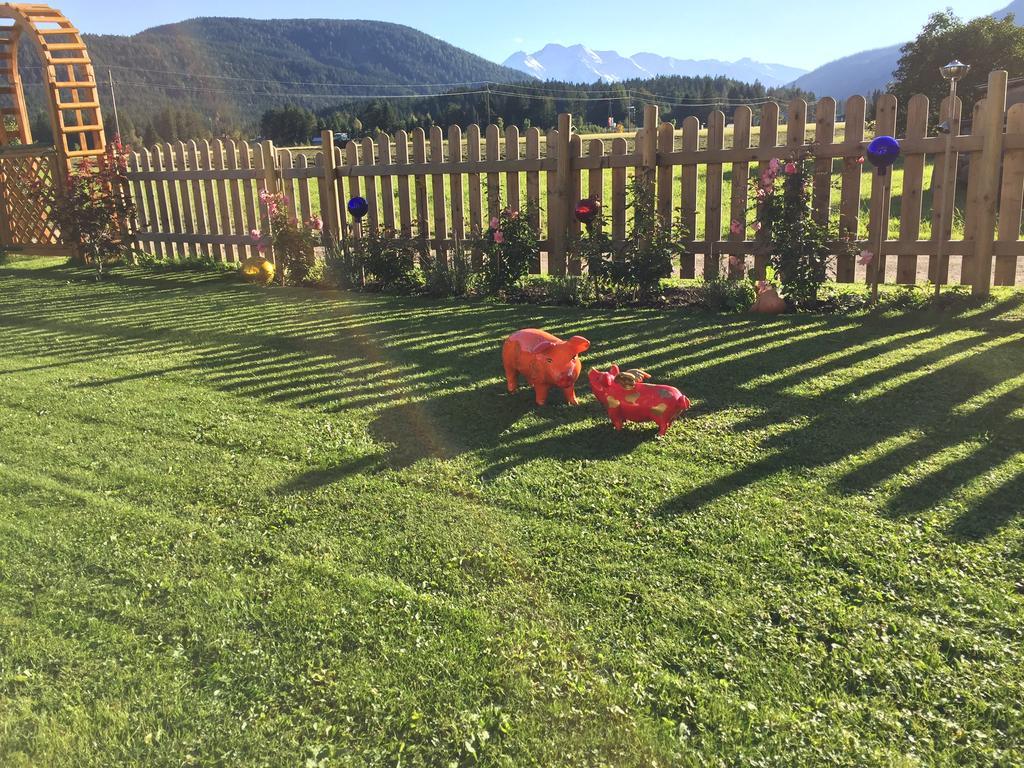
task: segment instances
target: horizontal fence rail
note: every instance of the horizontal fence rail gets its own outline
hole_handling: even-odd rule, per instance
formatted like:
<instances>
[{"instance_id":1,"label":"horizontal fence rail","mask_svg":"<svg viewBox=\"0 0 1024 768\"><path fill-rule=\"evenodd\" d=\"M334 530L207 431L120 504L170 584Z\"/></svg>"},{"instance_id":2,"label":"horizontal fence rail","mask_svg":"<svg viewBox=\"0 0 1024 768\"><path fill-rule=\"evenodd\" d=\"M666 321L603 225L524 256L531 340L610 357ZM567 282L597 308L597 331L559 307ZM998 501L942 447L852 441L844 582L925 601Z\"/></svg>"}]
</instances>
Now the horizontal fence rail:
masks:
<instances>
[{"instance_id":1,"label":"horizontal fence rail","mask_svg":"<svg viewBox=\"0 0 1024 768\"><path fill-rule=\"evenodd\" d=\"M882 181L862 159L873 136L897 134L897 100L890 94L878 98L873 125L865 121L866 101L858 95L845 101L840 122L835 100L824 97L810 108L804 100L737 109L728 121L723 111L712 112L705 127L693 116L677 126L659 121L657 106L646 107L644 125L634 136L582 137L572 131L571 115L560 115L558 128L547 132L496 126L403 131L350 142L344 149L333 147L331 134L324 132L325 150L280 150L268 142L207 141L158 145L135 153L130 160L129 181L139 210L138 245L164 258L199 257L235 262L256 253L250 232L267 224L259 203L260 190L285 191L291 216L303 220L320 213L331 238L356 238L368 226L419 239L437 252L480 235L503 207L529 212L541 231L543 256L533 271L557 275L581 273L583 267L570 245L582 229L571 213L581 196L600 199L613 240L625 239L631 218L627 191L631 177L641 176L653 183L660 217L683 226L691 253L681 266L681 277L711 276L751 268L762 274L767 261L765 243L757 237L749 185L773 160L807 155L814 165L812 205L814 219L829 226L838 248L832 268L838 283L870 279L847 243L856 251L882 239L878 273L886 282L1018 285L1024 282L1024 241L1020 238L1024 197L1024 104L1005 109L1006 73L991 76L988 97L976 105L971 120L961 120L961 103L942 102L939 118L952 126L950 177L944 178L946 139L929 126L929 101L919 94L909 101L900 139L902 156L893 174L891 196L884 195ZM347 199L365 196L370 210L358 228L345 214Z\"/></svg>"}]
</instances>

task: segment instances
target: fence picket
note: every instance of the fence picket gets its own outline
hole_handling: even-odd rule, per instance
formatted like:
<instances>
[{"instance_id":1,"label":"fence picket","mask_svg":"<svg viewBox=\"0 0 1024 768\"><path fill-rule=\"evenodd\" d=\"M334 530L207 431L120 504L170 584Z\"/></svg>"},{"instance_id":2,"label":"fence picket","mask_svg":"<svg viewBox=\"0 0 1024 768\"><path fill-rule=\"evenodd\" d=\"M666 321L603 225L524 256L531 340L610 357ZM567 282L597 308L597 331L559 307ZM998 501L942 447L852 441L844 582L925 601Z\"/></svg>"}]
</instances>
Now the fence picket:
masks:
<instances>
[{"instance_id":1,"label":"fence picket","mask_svg":"<svg viewBox=\"0 0 1024 768\"><path fill-rule=\"evenodd\" d=\"M464 193L463 174L454 172L450 177L451 203L451 229L453 238L459 242L464 242L466 235L465 228ZM448 132L448 154L451 162L461 163L464 159L461 128L457 125L451 125Z\"/></svg>"},{"instance_id":2,"label":"fence picket","mask_svg":"<svg viewBox=\"0 0 1024 768\"><path fill-rule=\"evenodd\" d=\"M389 232L394 232L396 227L395 210L394 205L395 201L393 175L383 173L380 177L380 196L381 210L380 227ZM377 138L377 152L376 163L381 166L389 167L393 166L392 155L392 143L391 138L388 134L381 132Z\"/></svg>"},{"instance_id":3,"label":"fence picket","mask_svg":"<svg viewBox=\"0 0 1024 768\"><path fill-rule=\"evenodd\" d=\"M626 186L627 170L625 165L613 164L612 169L611 217L613 241L622 242L626 236L626 219L627 201ZM622 137L616 137L612 143L612 152L613 160L628 154L628 145L626 139Z\"/></svg>"},{"instance_id":4,"label":"fence picket","mask_svg":"<svg viewBox=\"0 0 1024 768\"><path fill-rule=\"evenodd\" d=\"M191 183L191 190L194 203L193 210L196 232L201 235L207 235L206 218L202 195L202 186L197 177ZM187 163L191 170L198 171L200 166L197 142L193 140L187 144ZM199 247L204 258L210 258L211 254L209 243L203 242Z\"/></svg>"},{"instance_id":5,"label":"fence picket","mask_svg":"<svg viewBox=\"0 0 1024 768\"><path fill-rule=\"evenodd\" d=\"M163 183L169 201L171 218L170 223L170 231L176 234L181 234L185 231L182 226L182 222L178 191L178 186L175 180L177 166L173 144L169 143L162 144L163 167L167 175ZM184 255L186 248L180 246L179 255Z\"/></svg>"},{"instance_id":6,"label":"fence picket","mask_svg":"<svg viewBox=\"0 0 1024 768\"><path fill-rule=\"evenodd\" d=\"M481 236L483 232L482 217L482 202L481 173L472 171L469 175L469 235L474 238ZM466 138L468 161L472 163L481 163L481 138L479 126L472 123L467 129ZM479 269L482 264L482 254L479 249L474 248L471 256L473 268Z\"/></svg>"},{"instance_id":7,"label":"fence picket","mask_svg":"<svg viewBox=\"0 0 1024 768\"><path fill-rule=\"evenodd\" d=\"M345 162L350 171L354 171L360 164L359 142L351 141L345 146ZM353 172L348 178L348 193L347 197L343 197L346 201L356 197L362 197L360 177ZM352 238L359 238L362 234L362 230L361 223L354 219L350 219L350 227L349 231ZM346 213L347 211L347 201L346 203Z\"/></svg>"},{"instance_id":8,"label":"fence picket","mask_svg":"<svg viewBox=\"0 0 1024 768\"><path fill-rule=\"evenodd\" d=\"M908 153L904 155L904 169L901 202L901 215L899 240L903 242L915 242L919 240L923 198L925 155L921 153ZM929 100L926 96L919 94L912 97L908 103L906 139L910 141L926 137L928 133ZM896 283L913 285L916 281L918 258L916 254L901 253L897 258Z\"/></svg>"},{"instance_id":9,"label":"fence picket","mask_svg":"<svg viewBox=\"0 0 1024 768\"><path fill-rule=\"evenodd\" d=\"M211 144L207 139L199 143L200 166L212 175L203 181L204 197L208 230L210 234L215 235L220 234L213 176L215 169ZM211 255L220 261L225 261L223 246L216 244L210 244Z\"/></svg>"},{"instance_id":10,"label":"fence picket","mask_svg":"<svg viewBox=\"0 0 1024 768\"><path fill-rule=\"evenodd\" d=\"M845 107L845 127L844 144L848 149L848 154L844 157L841 184L839 223L839 239L851 242L859 238L861 187L864 170L859 148L864 139L865 125L866 100L860 95L848 98ZM857 257L852 254L841 254L837 259L837 283L852 283L855 279Z\"/></svg>"},{"instance_id":11,"label":"fence picket","mask_svg":"<svg viewBox=\"0 0 1024 768\"><path fill-rule=\"evenodd\" d=\"M170 213L167 195L166 185L163 179L169 169L164 160L164 154L160 145L154 145L152 154L153 170L157 173L157 177L153 182L159 210L159 220L162 233L172 233ZM173 243L165 243L165 257L173 260L175 252Z\"/></svg>"},{"instance_id":12,"label":"fence picket","mask_svg":"<svg viewBox=\"0 0 1024 768\"><path fill-rule=\"evenodd\" d=\"M511 211L519 211L521 207L520 174L517 169L506 173L506 183L507 195L506 204ZM511 163L520 160L520 138L518 126L512 125L505 129L505 159Z\"/></svg>"},{"instance_id":13,"label":"fence picket","mask_svg":"<svg viewBox=\"0 0 1024 768\"><path fill-rule=\"evenodd\" d=\"M817 157L814 161L814 167L812 187L812 214L815 221L822 226L828 226L831 208L833 157ZM833 144L835 136L836 100L830 97L823 97L815 104L815 117L816 123L814 144L820 146Z\"/></svg>"},{"instance_id":14,"label":"fence picket","mask_svg":"<svg viewBox=\"0 0 1024 768\"><path fill-rule=\"evenodd\" d=\"M233 220L233 227L229 233L235 236L244 237L248 231L243 214L243 202L241 184L239 179L229 180L229 191ZM229 171L237 171L240 167L238 156L238 146L234 140L228 140L226 147L226 166ZM237 245L238 260L245 259L245 246ZM294 210L294 200L291 198L291 206Z\"/></svg>"},{"instance_id":15,"label":"fence picket","mask_svg":"<svg viewBox=\"0 0 1024 768\"><path fill-rule=\"evenodd\" d=\"M367 224L372 232L378 231L380 224L379 204L377 188L377 177L373 175L367 175L364 180L364 196L368 203ZM366 137L361 141L360 154L360 164L365 167L375 165L375 144L372 138Z\"/></svg>"},{"instance_id":16,"label":"fence picket","mask_svg":"<svg viewBox=\"0 0 1024 768\"><path fill-rule=\"evenodd\" d=\"M579 167L582 156L582 140L578 134L574 134L570 140L569 147L570 169L569 173L571 188L567 202L567 230L570 238L574 240L578 238L582 231L582 225L575 215L569 215L568 210L574 210L576 204L582 197L582 172ZM569 247L569 242L567 241L566 253L567 265L567 275L582 275L582 267L578 249Z\"/></svg>"},{"instance_id":17,"label":"fence picket","mask_svg":"<svg viewBox=\"0 0 1024 768\"><path fill-rule=\"evenodd\" d=\"M718 276L720 271L720 255L717 251L717 246L722 237L722 215L723 167L722 163L708 163L706 177L705 214L705 240L703 276L705 280ZM708 151L724 149L725 114L720 110L715 110L708 117Z\"/></svg>"},{"instance_id":18,"label":"fence picket","mask_svg":"<svg viewBox=\"0 0 1024 768\"><path fill-rule=\"evenodd\" d=\"M559 179L557 168L550 168L546 174L547 192L547 220L548 224L547 253L547 266L548 274L564 275L564 269L557 266L562 254L556 255L553 266L552 251L559 251L564 243L564 228L560 239L557 232L558 228L564 224L564 219L559 210L562 201L558 194ZM548 159L558 163L559 143L559 136L558 131L553 129L548 131L546 138L546 155Z\"/></svg>"},{"instance_id":19,"label":"fence picket","mask_svg":"<svg viewBox=\"0 0 1024 768\"><path fill-rule=\"evenodd\" d=\"M767 102L762 108L760 125L759 148L763 151L770 150L769 154L774 156L778 141L779 117L779 105L774 102ZM767 231L763 229L757 238L758 244L754 261L755 275L760 279L764 278L769 256L763 251L766 244ZM771 158L760 160L758 170L759 175L763 175L768 168Z\"/></svg>"},{"instance_id":20,"label":"fence picket","mask_svg":"<svg viewBox=\"0 0 1024 768\"><path fill-rule=\"evenodd\" d=\"M729 240L738 243L745 241L748 224L748 195L749 162L744 161L732 163L731 174L731 203ZM734 120L733 147L747 149L750 145L752 116L752 109L748 106L740 106L735 111ZM745 256L741 253L735 253L738 262L730 258L728 270L730 276L734 279L743 277L745 270Z\"/></svg>"},{"instance_id":21,"label":"fence picket","mask_svg":"<svg viewBox=\"0 0 1024 768\"><path fill-rule=\"evenodd\" d=\"M147 214L146 224L151 233L156 233L161 230L159 213L153 188L159 183L148 179L144 184ZM152 156L149 150L143 149L139 156L142 173L149 173L153 172ZM164 259L164 244L158 240L151 240L153 249L158 258Z\"/></svg>"},{"instance_id":22,"label":"fence picket","mask_svg":"<svg viewBox=\"0 0 1024 768\"><path fill-rule=\"evenodd\" d=\"M182 232L195 235L196 231L192 214L190 184L186 178L181 177L178 181L181 209ZM183 171L192 170L186 156L186 148L184 142L179 141L174 144L174 154L177 167ZM194 240L186 245L189 256L195 258L200 253Z\"/></svg>"},{"instance_id":23,"label":"fence picket","mask_svg":"<svg viewBox=\"0 0 1024 768\"><path fill-rule=\"evenodd\" d=\"M427 178L425 173L417 173L414 178L414 183L416 202L417 235L423 241L425 250L429 251L429 245L431 229L429 219L430 212L427 191ZM413 163L422 166L426 164L426 135L424 129L417 127L412 133ZM424 256L430 255L424 252Z\"/></svg>"},{"instance_id":24,"label":"fence picket","mask_svg":"<svg viewBox=\"0 0 1024 768\"><path fill-rule=\"evenodd\" d=\"M245 180L243 184L243 191L245 199L245 219L243 230L250 233L254 230L258 230L260 226L258 199L254 191L256 182L254 178ZM257 164L254 156L258 148L251 145L247 141L242 141L239 146L240 167L251 174L255 175ZM259 256L258 246L250 236L247 248L250 256ZM241 249L241 256L245 256L245 249Z\"/></svg>"},{"instance_id":25,"label":"fence picket","mask_svg":"<svg viewBox=\"0 0 1024 768\"><path fill-rule=\"evenodd\" d=\"M448 234L447 209L444 174L440 170L432 175L433 211L434 218L433 229L436 240L435 248L440 256L445 252L444 241ZM445 162L444 153L444 136L440 127L435 125L431 128L430 139L430 163L440 169Z\"/></svg>"},{"instance_id":26,"label":"fence picket","mask_svg":"<svg viewBox=\"0 0 1024 768\"><path fill-rule=\"evenodd\" d=\"M218 206L217 233L223 235L231 235L233 231L229 207L229 202L225 175L220 173L216 182ZM215 171L227 171L226 154L226 148L223 140L216 140L213 144L213 167ZM226 242L222 245L225 261L230 262L236 261L235 250L232 244ZM269 231L269 221L267 227L264 231Z\"/></svg>"},{"instance_id":27,"label":"fence picket","mask_svg":"<svg viewBox=\"0 0 1024 768\"><path fill-rule=\"evenodd\" d=\"M692 241L697 240L697 219L698 167L697 163L684 163L681 168L680 197L681 224L687 233L687 237ZM681 149L685 152L696 152L699 147L700 122L696 116L689 116L683 120ZM681 268L681 278L695 278L695 255L692 251L683 257Z\"/></svg>"},{"instance_id":28,"label":"fence picket","mask_svg":"<svg viewBox=\"0 0 1024 768\"><path fill-rule=\"evenodd\" d=\"M887 182L891 182L891 168L884 176L876 171L872 175L871 208L872 214L869 220L869 250L875 250L881 233L881 245L880 252L874 254L874 261L867 271L866 280L869 284L876 273L880 282L884 282L886 271L887 238L890 212L891 195L886 191L888 187ZM876 103L875 126L875 136L891 136L895 134L897 103L895 96L888 94L881 95Z\"/></svg>"},{"instance_id":29,"label":"fence picket","mask_svg":"<svg viewBox=\"0 0 1024 768\"><path fill-rule=\"evenodd\" d=\"M603 202L604 192L604 180L603 165L597 164L588 170L588 190L587 194L588 198L599 202ZM588 155L590 158L603 159L605 154L605 142L601 139L591 139L588 146Z\"/></svg>"},{"instance_id":30,"label":"fence picket","mask_svg":"<svg viewBox=\"0 0 1024 768\"><path fill-rule=\"evenodd\" d=\"M313 216L311 205L308 174L309 166L308 158L304 153L300 153L294 160L293 164L300 178L297 179L299 216L302 223L308 222Z\"/></svg>"},{"instance_id":31,"label":"fence picket","mask_svg":"<svg viewBox=\"0 0 1024 768\"><path fill-rule=\"evenodd\" d=\"M980 198L981 180L980 170L981 165L978 161L981 152L975 152L970 154L969 166L967 170L967 182L965 210L964 239L972 243L977 243L978 208L982 203ZM961 261L961 268L959 281L961 285L972 285L973 267L973 253L963 253ZM971 136L977 136L987 99L980 99L974 106L971 123Z\"/></svg>"},{"instance_id":32,"label":"fence picket","mask_svg":"<svg viewBox=\"0 0 1024 768\"><path fill-rule=\"evenodd\" d=\"M998 239L1000 243L1012 243L1020 240L1022 219L1022 206L1024 206L1024 149L1008 149L1005 156L1002 183L1000 194L999 223ZM995 285L1012 286L1015 282L1018 260L1017 254L1000 254L996 256L995 273ZM1011 106L1007 114L1007 138L1012 136L1024 137L1024 103Z\"/></svg>"},{"instance_id":33,"label":"fence picket","mask_svg":"<svg viewBox=\"0 0 1024 768\"><path fill-rule=\"evenodd\" d=\"M500 174L496 172L487 172L487 184L488 220L498 216L501 206ZM485 141L486 159L491 163L497 163L500 158L500 140L499 131L496 125L490 124L486 129Z\"/></svg>"},{"instance_id":34,"label":"fence picket","mask_svg":"<svg viewBox=\"0 0 1024 768\"><path fill-rule=\"evenodd\" d=\"M403 130L398 130L395 137L396 147L396 161L399 173L398 182L399 224L402 237L411 238L413 230L412 225L412 213L410 189L410 180L408 174L402 173L403 167L409 164L409 147L408 134Z\"/></svg>"},{"instance_id":35,"label":"fence picket","mask_svg":"<svg viewBox=\"0 0 1024 768\"><path fill-rule=\"evenodd\" d=\"M955 148L950 151L949 172L949 179L945 179L945 161L944 152L936 156L932 180L932 214L931 241L950 241L954 215L959 159L959 155ZM942 103L940 111L940 122L948 122L952 136L957 139L960 135L962 112L962 103L959 97L953 105L947 96ZM929 257L929 280L939 286L949 283L949 253L947 249L940 260L936 254Z\"/></svg>"},{"instance_id":36,"label":"fence picket","mask_svg":"<svg viewBox=\"0 0 1024 768\"><path fill-rule=\"evenodd\" d=\"M527 171L526 179L527 208L533 226L539 231L541 227L540 180L539 171ZM532 127L526 131L526 159L531 160L540 160L540 133L538 128ZM541 270L540 257L538 253L532 260L530 271L534 274L539 274Z\"/></svg>"},{"instance_id":37,"label":"fence picket","mask_svg":"<svg viewBox=\"0 0 1024 768\"><path fill-rule=\"evenodd\" d=\"M666 163L659 163L657 170L657 179L656 183L657 195L656 211L659 217L666 225L670 225L673 218L673 179L674 167ZM666 155L674 150L674 126L667 122L662 122L658 128L657 143L657 152L660 157Z\"/></svg>"}]
</instances>

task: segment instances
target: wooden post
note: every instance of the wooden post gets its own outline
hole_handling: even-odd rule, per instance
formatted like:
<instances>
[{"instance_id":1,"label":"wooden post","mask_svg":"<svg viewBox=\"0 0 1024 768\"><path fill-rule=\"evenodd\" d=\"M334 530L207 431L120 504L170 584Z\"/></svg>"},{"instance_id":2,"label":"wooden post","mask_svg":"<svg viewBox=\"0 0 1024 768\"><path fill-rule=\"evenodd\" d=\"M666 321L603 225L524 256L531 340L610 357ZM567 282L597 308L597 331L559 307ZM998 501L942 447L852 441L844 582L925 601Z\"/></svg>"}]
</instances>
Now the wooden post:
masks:
<instances>
[{"instance_id":1,"label":"wooden post","mask_svg":"<svg viewBox=\"0 0 1024 768\"><path fill-rule=\"evenodd\" d=\"M572 126L572 117L570 113L559 114L558 121L556 166L556 182L552 191L553 200L550 208L548 242L548 274L564 276L566 272L566 248L572 184L570 146Z\"/></svg>"},{"instance_id":2,"label":"wooden post","mask_svg":"<svg viewBox=\"0 0 1024 768\"><path fill-rule=\"evenodd\" d=\"M975 242L974 277L972 284L972 293L977 296L988 296L992 280L992 274L996 219L1002 158L1008 74L1004 69L990 73L985 108L981 116L983 139L981 155L974 161L979 163L979 205L975 212L978 217Z\"/></svg>"},{"instance_id":3,"label":"wooden post","mask_svg":"<svg viewBox=\"0 0 1024 768\"><path fill-rule=\"evenodd\" d=\"M336 172L336 158L333 131L329 130L323 130L321 135L322 139L322 150L323 162L320 168L324 181L321 187L321 215L323 222L323 233L327 243L336 243L340 241L339 213L340 207L335 180Z\"/></svg>"}]
</instances>

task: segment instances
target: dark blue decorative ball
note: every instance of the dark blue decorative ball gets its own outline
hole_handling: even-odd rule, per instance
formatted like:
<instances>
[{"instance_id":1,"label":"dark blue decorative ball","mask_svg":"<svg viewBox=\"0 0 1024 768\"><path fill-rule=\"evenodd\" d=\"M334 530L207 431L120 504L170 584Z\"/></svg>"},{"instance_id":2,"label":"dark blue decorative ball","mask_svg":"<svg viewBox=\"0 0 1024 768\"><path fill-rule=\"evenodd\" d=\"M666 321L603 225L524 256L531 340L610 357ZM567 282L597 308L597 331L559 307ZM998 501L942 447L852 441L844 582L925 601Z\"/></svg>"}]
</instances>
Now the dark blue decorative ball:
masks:
<instances>
[{"instance_id":1,"label":"dark blue decorative ball","mask_svg":"<svg viewBox=\"0 0 1024 768\"><path fill-rule=\"evenodd\" d=\"M361 197L352 197L348 203L348 210L351 216L357 220L361 220L368 212L369 206L365 198Z\"/></svg>"},{"instance_id":2,"label":"dark blue decorative ball","mask_svg":"<svg viewBox=\"0 0 1024 768\"><path fill-rule=\"evenodd\" d=\"M891 166L900 155L900 146L898 141L894 138L890 136L879 136L870 143L866 152L868 160L879 170L883 170Z\"/></svg>"}]
</instances>

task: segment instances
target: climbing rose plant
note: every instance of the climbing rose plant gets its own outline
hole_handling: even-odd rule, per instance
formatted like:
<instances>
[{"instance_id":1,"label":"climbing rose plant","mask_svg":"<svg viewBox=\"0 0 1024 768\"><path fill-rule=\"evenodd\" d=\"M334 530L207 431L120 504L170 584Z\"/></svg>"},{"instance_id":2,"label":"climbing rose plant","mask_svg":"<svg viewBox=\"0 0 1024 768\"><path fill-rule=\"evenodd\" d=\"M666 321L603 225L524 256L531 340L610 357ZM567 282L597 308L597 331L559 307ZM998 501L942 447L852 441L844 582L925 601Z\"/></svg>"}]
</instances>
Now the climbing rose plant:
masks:
<instances>
[{"instance_id":1,"label":"climbing rose plant","mask_svg":"<svg viewBox=\"0 0 1024 768\"><path fill-rule=\"evenodd\" d=\"M104 154L95 160L87 157L67 174L62 191L50 192L53 218L59 228L63 242L74 247L72 261L95 268L97 280L102 277L104 266L119 259L129 247L124 239L138 212L129 191L127 174L130 149L122 144L119 137L115 137Z\"/></svg>"},{"instance_id":2,"label":"climbing rose plant","mask_svg":"<svg viewBox=\"0 0 1024 768\"><path fill-rule=\"evenodd\" d=\"M282 286L287 281L297 285L304 282L315 263L315 248L322 244L323 221L319 216L315 216L302 223L288 213L289 198L283 193L272 193L264 189L260 194L260 201L267 214L268 228L264 231L253 229L249 234L261 254L265 254L272 246Z\"/></svg>"},{"instance_id":3,"label":"climbing rose plant","mask_svg":"<svg viewBox=\"0 0 1024 768\"><path fill-rule=\"evenodd\" d=\"M817 300L820 287L827 281L830 255L838 251L845 253L849 246L849 242L834 243L829 236L828 227L814 220L811 208L811 191L814 174L813 161L806 152L801 152L786 160L773 158L759 177L751 182L755 208L758 212L758 222L754 227L762 236L763 247L787 298L798 306L812 304ZM731 231L738 234L743 227L734 220Z\"/></svg>"}]
</instances>

